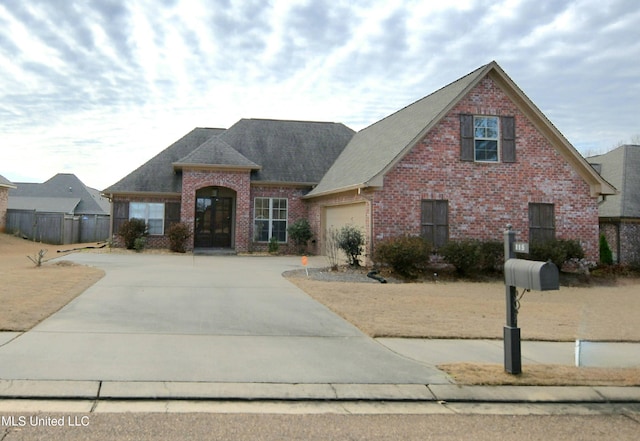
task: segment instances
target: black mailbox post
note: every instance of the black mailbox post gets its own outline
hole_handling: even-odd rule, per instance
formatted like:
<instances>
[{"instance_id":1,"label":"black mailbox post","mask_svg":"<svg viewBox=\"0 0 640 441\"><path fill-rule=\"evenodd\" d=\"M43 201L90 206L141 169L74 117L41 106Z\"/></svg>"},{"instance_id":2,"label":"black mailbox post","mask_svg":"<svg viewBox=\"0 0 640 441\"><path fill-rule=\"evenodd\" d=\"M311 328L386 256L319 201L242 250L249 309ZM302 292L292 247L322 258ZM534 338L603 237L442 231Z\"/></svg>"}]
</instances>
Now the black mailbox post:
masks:
<instances>
[{"instance_id":1,"label":"black mailbox post","mask_svg":"<svg viewBox=\"0 0 640 441\"><path fill-rule=\"evenodd\" d=\"M559 270L552 262L541 262L516 259L514 249L515 233L509 224L504 234L505 258L504 270L506 293L507 319L504 329L504 362L505 370L511 374L520 374L522 370L521 365L521 342L520 329L517 325L517 287L529 290L538 290L543 291L559 289Z\"/></svg>"}]
</instances>

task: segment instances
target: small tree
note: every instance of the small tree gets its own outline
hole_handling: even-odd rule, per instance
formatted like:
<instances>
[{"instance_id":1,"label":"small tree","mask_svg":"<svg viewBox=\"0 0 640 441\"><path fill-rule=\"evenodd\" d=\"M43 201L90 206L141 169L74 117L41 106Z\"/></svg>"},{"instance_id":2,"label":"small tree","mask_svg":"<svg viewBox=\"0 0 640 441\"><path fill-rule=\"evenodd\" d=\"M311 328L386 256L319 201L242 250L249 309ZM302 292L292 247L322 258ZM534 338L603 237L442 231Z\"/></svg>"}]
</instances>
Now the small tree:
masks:
<instances>
[{"instance_id":1,"label":"small tree","mask_svg":"<svg viewBox=\"0 0 640 441\"><path fill-rule=\"evenodd\" d=\"M364 239L364 235L360 229L353 225L346 225L342 227L338 236L338 247L346 253L349 265L357 267L360 266L360 262L359 257L363 254L365 240Z\"/></svg>"},{"instance_id":2,"label":"small tree","mask_svg":"<svg viewBox=\"0 0 640 441\"><path fill-rule=\"evenodd\" d=\"M331 226L330 228L325 231L324 242L326 257L332 270L336 270L338 268L340 255L340 248L338 245L339 231Z\"/></svg>"},{"instance_id":3,"label":"small tree","mask_svg":"<svg viewBox=\"0 0 640 441\"><path fill-rule=\"evenodd\" d=\"M613 258L612 251L604 234L601 234L599 240L600 259L600 263L606 265L613 265Z\"/></svg>"},{"instance_id":4,"label":"small tree","mask_svg":"<svg viewBox=\"0 0 640 441\"><path fill-rule=\"evenodd\" d=\"M122 223L117 234L122 238L124 242L127 249L135 249L136 245L136 239L142 238L147 235L147 227L145 222L143 219L133 218Z\"/></svg>"},{"instance_id":5,"label":"small tree","mask_svg":"<svg viewBox=\"0 0 640 441\"><path fill-rule=\"evenodd\" d=\"M303 219L299 219L289 226L287 230L290 238L292 239L298 248L298 253L303 253L307 245L308 241L312 239L313 235L310 224L307 219L301 218Z\"/></svg>"}]
</instances>

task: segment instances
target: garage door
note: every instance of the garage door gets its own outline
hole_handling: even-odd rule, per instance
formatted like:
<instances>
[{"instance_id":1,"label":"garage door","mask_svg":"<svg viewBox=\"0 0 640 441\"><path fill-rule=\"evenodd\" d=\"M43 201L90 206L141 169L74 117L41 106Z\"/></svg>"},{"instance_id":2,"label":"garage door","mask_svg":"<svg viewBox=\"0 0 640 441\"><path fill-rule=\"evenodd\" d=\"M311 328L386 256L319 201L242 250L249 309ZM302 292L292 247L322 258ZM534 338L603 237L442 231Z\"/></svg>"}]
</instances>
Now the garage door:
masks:
<instances>
[{"instance_id":1,"label":"garage door","mask_svg":"<svg viewBox=\"0 0 640 441\"><path fill-rule=\"evenodd\" d=\"M323 229L325 233L325 238L327 237L327 233L332 229L340 230L344 226L350 224L361 228L366 238L366 203L356 203L353 204L324 207L323 223ZM323 250L325 255L326 255L327 240L324 240Z\"/></svg>"}]
</instances>

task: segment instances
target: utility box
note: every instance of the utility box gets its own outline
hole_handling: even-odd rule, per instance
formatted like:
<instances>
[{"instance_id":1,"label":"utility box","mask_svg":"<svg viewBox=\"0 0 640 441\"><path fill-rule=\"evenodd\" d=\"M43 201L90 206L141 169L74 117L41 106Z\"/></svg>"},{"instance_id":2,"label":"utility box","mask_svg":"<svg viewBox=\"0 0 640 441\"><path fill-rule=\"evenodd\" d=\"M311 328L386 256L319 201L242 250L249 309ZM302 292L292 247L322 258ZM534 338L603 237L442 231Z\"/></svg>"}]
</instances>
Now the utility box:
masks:
<instances>
[{"instance_id":1,"label":"utility box","mask_svg":"<svg viewBox=\"0 0 640 441\"><path fill-rule=\"evenodd\" d=\"M505 285L540 291L559 290L559 271L556 265L551 262L546 262L534 261L512 258L506 261L504 267L505 281Z\"/></svg>"}]
</instances>

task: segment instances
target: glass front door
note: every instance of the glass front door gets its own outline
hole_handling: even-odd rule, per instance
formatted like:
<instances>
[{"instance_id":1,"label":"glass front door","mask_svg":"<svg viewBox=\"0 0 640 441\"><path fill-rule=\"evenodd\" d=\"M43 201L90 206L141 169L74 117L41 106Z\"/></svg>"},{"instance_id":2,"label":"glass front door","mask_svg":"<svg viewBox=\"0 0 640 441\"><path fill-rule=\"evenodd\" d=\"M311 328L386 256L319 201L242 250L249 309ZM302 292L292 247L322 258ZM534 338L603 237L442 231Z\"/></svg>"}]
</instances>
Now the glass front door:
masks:
<instances>
[{"instance_id":1,"label":"glass front door","mask_svg":"<svg viewBox=\"0 0 640 441\"><path fill-rule=\"evenodd\" d=\"M197 197L196 202L194 246L198 248L226 248L231 247L232 215L232 198L228 197Z\"/></svg>"}]
</instances>

